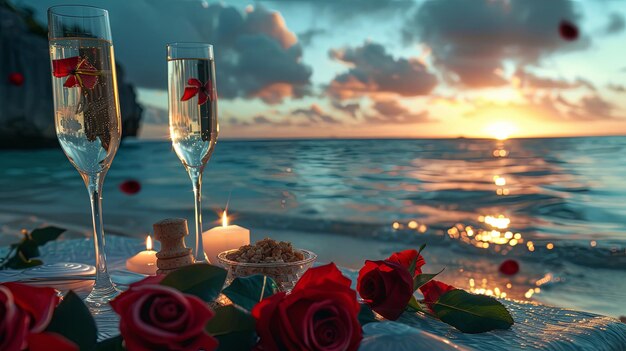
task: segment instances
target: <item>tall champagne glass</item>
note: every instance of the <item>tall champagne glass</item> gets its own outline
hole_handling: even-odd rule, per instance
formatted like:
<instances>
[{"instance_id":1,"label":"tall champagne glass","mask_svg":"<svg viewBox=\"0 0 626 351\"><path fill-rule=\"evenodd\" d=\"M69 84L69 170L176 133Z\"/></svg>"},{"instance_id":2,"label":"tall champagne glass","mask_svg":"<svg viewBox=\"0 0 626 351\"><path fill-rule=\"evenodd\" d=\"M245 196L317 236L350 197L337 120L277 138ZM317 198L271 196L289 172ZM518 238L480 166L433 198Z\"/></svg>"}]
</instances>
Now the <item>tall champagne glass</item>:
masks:
<instances>
[{"instance_id":1,"label":"tall champagne glass","mask_svg":"<svg viewBox=\"0 0 626 351\"><path fill-rule=\"evenodd\" d=\"M195 262L208 262L202 244L201 188L203 171L214 150L217 140L219 130L217 116L217 97L213 51L212 46L208 44L196 43L173 43L167 45L169 109L170 135L174 150L186 169L192 182L195 199L195 213L196 231L193 252Z\"/></svg>"},{"instance_id":2,"label":"tall champagne glass","mask_svg":"<svg viewBox=\"0 0 626 351\"><path fill-rule=\"evenodd\" d=\"M56 133L63 151L82 177L90 194L96 263L96 279L92 290L85 301L89 308L95 312L108 309L108 301L115 297L118 293L107 272L101 202L101 194L104 179L119 146L121 135L121 123L113 48L107 10L84 6L57 6L48 9L49 43L51 61Z\"/></svg>"}]
</instances>

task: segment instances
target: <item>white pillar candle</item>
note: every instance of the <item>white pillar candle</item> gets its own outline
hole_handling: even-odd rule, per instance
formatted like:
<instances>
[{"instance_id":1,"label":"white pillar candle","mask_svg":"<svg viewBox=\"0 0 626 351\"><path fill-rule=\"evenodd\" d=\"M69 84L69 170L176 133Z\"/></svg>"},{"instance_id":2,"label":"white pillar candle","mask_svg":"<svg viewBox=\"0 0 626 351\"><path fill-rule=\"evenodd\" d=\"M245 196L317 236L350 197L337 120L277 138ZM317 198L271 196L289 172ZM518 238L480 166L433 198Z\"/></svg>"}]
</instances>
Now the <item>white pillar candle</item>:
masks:
<instances>
[{"instance_id":1,"label":"white pillar candle","mask_svg":"<svg viewBox=\"0 0 626 351\"><path fill-rule=\"evenodd\" d=\"M221 252L232 249L237 249L242 246L250 244L250 231L246 228L235 225L228 225L228 220L226 211L224 211L222 215L222 226L212 228L203 233L203 242L204 250L211 264L216 265L220 265L217 256Z\"/></svg>"},{"instance_id":2,"label":"white pillar candle","mask_svg":"<svg viewBox=\"0 0 626 351\"><path fill-rule=\"evenodd\" d=\"M146 241L146 250L140 252L126 261L126 268L130 271L142 274L151 275L155 275L157 270L157 264L156 266L157 259L156 254L157 252L152 249L152 240L150 236L147 236Z\"/></svg>"}]
</instances>

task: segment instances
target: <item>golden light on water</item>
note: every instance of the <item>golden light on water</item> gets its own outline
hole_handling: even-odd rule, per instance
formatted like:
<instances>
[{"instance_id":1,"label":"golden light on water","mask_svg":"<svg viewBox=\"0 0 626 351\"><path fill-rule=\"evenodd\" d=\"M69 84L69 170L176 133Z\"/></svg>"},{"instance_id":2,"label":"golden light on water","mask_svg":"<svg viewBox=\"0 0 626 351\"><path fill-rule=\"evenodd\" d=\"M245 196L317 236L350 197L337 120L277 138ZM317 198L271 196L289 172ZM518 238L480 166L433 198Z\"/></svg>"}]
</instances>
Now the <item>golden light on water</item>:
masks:
<instances>
[{"instance_id":1,"label":"golden light on water","mask_svg":"<svg viewBox=\"0 0 626 351\"><path fill-rule=\"evenodd\" d=\"M487 224L493 227L500 229L505 229L509 227L511 220L503 215L494 216L488 215L489 216L484 216L482 221Z\"/></svg>"},{"instance_id":2,"label":"golden light on water","mask_svg":"<svg viewBox=\"0 0 626 351\"><path fill-rule=\"evenodd\" d=\"M507 292L504 291L505 288L500 289L498 286L492 287L494 288L489 287L488 280L485 278L481 280L480 286L477 285L474 278L469 278L469 289L471 293L503 298L507 298ZM507 285L506 289L510 289L512 285L508 284Z\"/></svg>"},{"instance_id":3,"label":"golden light on water","mask_svg":"<svg viewBox=\"0 0 626 351\"><path fill-rule=\"evenodd\" d=\"M493 178L495 185L500 186L505 186L506 184L506 178L502 177L498 175L497 175L493 177Z\"/></svg>"},{"instance_id":4,"label":"golden light on water","mask_svg":"<svg viewBox=\"0 0 626 351\"><path fill-rule=\"evenodd\" d=\"M507 139L518 130L517 126L511 122L507 121L497 121L493 122L486 126L485 130L489 135L498 140L505 140Z\"/></svg>"},{"instance_id":5,"label":"golden light on water","mask_svg":"<svg viewBox=\"0 0 626 351\"><path fill-rule=\"evenodd\" d=\"M507 156L508 155L508 151L504 149L497 149L493 150L492 154L494 157L498 157L502 158Z\"/></svg>"},{"instance_id":6,"label":"golden light on water","mask_svg":"<svg viewBox=\"0 0 626 351\"><path fill-rule=\"evenodd\" d=\"M479 221L484 223L490 228L475 228L471 226L466 226L460 223L448 229L447 233L450 238L455 239L482 249L487 249L494 245L494 251L505 254L513 247L524 242L521 233L514 233L511 231L503 231L509 227L511 219L503 215L487 215L478 217ZM504 250L501 246L507 246Z\"/></svg>"},{"instance_id":7,"label":"golden light on water","mask_svg":"<svg viewBox=\"0 0 626 351\"><path fill-rule=\"evenodd\" d=\"M406 225L406 228L413 230L420 233L425 233L428 229L427 225L424 224L414 220L410 220ZM394 230L400 230L405 229L405 224L402 223L398 221L394 221L391 225Z\"/></svg>"}]
</instances>

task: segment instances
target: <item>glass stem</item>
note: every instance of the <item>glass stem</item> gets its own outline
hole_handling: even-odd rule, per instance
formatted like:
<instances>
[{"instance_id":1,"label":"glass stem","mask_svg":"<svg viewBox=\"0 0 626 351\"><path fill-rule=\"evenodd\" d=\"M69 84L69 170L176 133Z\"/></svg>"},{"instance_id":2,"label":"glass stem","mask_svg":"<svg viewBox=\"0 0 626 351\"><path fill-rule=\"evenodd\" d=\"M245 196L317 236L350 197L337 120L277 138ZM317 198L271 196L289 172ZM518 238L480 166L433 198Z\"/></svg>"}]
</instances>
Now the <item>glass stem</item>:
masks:
<instances>
[{"instance_id":1,"label":"glass stem","mask_svg":"<svg viewBox=\"0 0 626 351\"><path fill-rule=\"evenodd\" d=\"M108 301L118 294L108 274L107 268L105 248L105 243L102 214L102 197L101 195L103 183L103 179L106 172L102 172L94 175L86 175L87 181L87 187L90 197L94 235L94 243L96 262L96 277L92 292L89 295L86 300L87 304L90 308L100 309L107 308Z\"/></svg>"},{"instance_id":2,"label":"glass stem","mask_svg":"<svg viewBox=\"0 0 626 351\"><path fill-rule=\"evenodd\" d=\"M195 200L195 216L196 232L193 250L194 259L196 263L209 263L204 251L202 237L202 212L201 208L202 190L201 192L202 184L202 175L203 167L189 167L189 175L192 181Z\"/></svg>"}]
</instances>

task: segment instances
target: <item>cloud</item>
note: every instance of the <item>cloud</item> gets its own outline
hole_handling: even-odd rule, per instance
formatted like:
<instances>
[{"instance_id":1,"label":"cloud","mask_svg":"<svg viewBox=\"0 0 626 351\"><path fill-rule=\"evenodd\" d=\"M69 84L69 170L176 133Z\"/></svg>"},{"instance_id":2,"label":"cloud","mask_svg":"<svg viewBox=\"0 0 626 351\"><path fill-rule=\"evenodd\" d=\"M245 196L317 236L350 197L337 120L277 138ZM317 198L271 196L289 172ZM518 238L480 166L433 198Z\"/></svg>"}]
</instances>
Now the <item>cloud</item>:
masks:
<instances>
[{"instance_id":1,"label":"cloud","mask_svg":"<svg viewBox=\"0 0 626 351\"><path fill-rule=\"evenodd\" d=\"M254 117L253 118L253 122L256 124L271 124L272 122L271 120L266 117L262 115L258 115Z\"/></svg>"},{"instance_id":2,"label":"cloud","mask_svg":"<svg viewBox=\"0 0 626 351\"><path fill-rule=\"evenodd\" d=\"M357 103L349 103L343 104L339 101L333 101L332 104L333 107L338 110L341 111L355 119L359 118L358 117L357 114L360 110L360 103L356 102Z\"/></svg>"},{"instance_id":3,"label":"cloud","mask_svg":"<svg viewBox=\"0 0 626 351\"><path fill-rule=\"evenodd\" d=\"M278 103L289 96L302 97L308 90L310 81L311 71L309 67L303 65L299 60L302 54L300 46L293 46L285 50L280 47L279 43L264 35L244 35L239 38L234 46L236 58L231 61L226 59L222 61L220 67L223 77L229 77L227 81L226 90L221 88L218 76L218 92L230 98L256 96L268 103Z\"/></svg>"},{"instance_id":4,"label":"cloud","mask_svg":"<svg viewBox=\"0 0 626 351\"><path fill-rule=\"evenodd\" d=\"M312 28L298 34L297 36L299 41L302 46L307 46L311 44L314 38L321 36L327 33L327 30L324 29Z\"/></svg>"},{"instance_id":5,"label":"cloud","mask_svg":"<svg viewBox=\"0 0 626 351\"><path fill-rule=\"evenodd\" d=\"M513 76L519 79L520 86L528 88L549 89L571 89L584 87L592 91L596 90L595 85L589 81L582 78L577 78L573 81L570 81L562 79L557 79L541 77L525 71L519 68Z\"/></svg>"},{"instance_id":6,"label":"cloud","mask_svg":"<svg viewBox=\"0 0 626 351\"><path fill-rule=\"evenodd\" d=\"M617 13L613 13L609 16L609 20L606 26L605 31L606 34L616 34L622 32L626 26L626 22L622 14Z\"/></svg>"},{"instance_id":7,"label":"cloud","mask_svg":"<svg viewBox=\"0 0 626 351\"><path fill-rule=\"evenodd\" d=\"M167 89L165 54L165 43L181 41L212 43L214 47L218 91L220 98L259 98L269 103L278 103L287 98L305 96L310 88L311 68L302 62L302 49L295 34L289 29L280 13L266 9L262 6L248 7L243 11L234 6L198 1L142 0L129 1L120 0L107 1L117 58L126 70L129 80L139 87L159 89ZM39 10L45 12L45 7L53 0L42 0L36 5ZM86 5L102 6L99 0L83 0Z\"/></svg>"},{"instance_id":8,"label":"cloud","mask_svg":"<svg viewBox=\"0 0 626 351\"><path fill-rule=\"evenodd\" d=\"M365 114L365 121L369 123L380 124L408 124L430 122L428 111L413 112L400 104L397 100L386 99L384 100L379 100L374 102L373 108L376 114Z\"/></svg>"},{"instance_id":9,"label":"cloud","mask_svg":"<svg viewBox=\"0 0 626 351\"><path fill-rule=\"evenodd\" d=\"M341 122L333 117L325 113L320 106L316 104L312 104L309 108L302 108L296 109L292 111L292 115L300 115L306 117L307 120L312 123L319 123L340 124Z\"/></svg>"},{"instance_id":10,"label":"cloud","mask_svg":"<svg viewBox=\"0 0 626 351\"><path fill-rule=\"evenodd\" d=\"M559 35L558 28L560 21L567 20L578 23L580 18L574 7L576 3L568 0L537 1L533 0L499 0L487 1L465 0L440 0L424 2L405 24L403 31L405 40L411 42L420 41L431 48L435 64L442 68L448 81L472 87L482 87L503 85L508 82L501 74L506 60L519 65L536 64L545 56L560 51L579 49L589 46L589 39L584 37L572 43L564 41Z\"/></svg>"},{"instance_id":11,"label":"cloud","mask_svg":"<svg viewBox=\"0 0 626 351\"><path fill-rule=\"evenodd\" d=\"M626 92L626 88L624 85L614 84L611 83L607 85L607 88L615 92Z\"/></svg>"},{"instance_id":12,"label":"cloud","mask_svg":"<svg viewBox=\"0 0 626 351\"><path fill-rule=\"evenodd\" d=\"M312 12L317 18L331 18L336 25L340 25L348 21L363 19L368 20L375 19L392 17L404 14L408 10L415 5L416 1L412 0L296 0L274 0L273 2L280 3L282 9L292 5L301 11Z\"/></svg>"},{"instance_id":13,"label":"cloud","mask_svg":"<svg viewBox=\"0 0 626 351\"><path fill-rule=\"evenodd\" d=\"M378 43L366 43L359 47L330 50L329 56L352 67L347 72L337 75L328 85L328 93L335 98L342 99L347 99L364 95L374 95L380 93L389 93L404 96L415 96L429 94L437 83L436 77L428 71L425 65L415 58L395 58L386 52L385 48Z\"/></svg>"},{"instance_id":14,"label":"cloud","mask_svg":"<svg viewBox=\"0 0 626 351\"><path fill-rule=\"evenodd\" d=\"M581 98L579 105L572 109L569 113L572 118L580 120L603 120L616 118L613 113L616 106L597 95L592 96L585 96Z\"/></svg>"}]
</instances>

